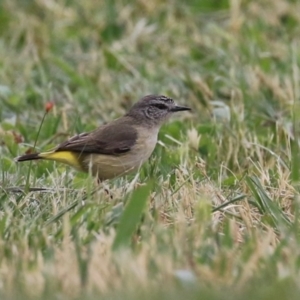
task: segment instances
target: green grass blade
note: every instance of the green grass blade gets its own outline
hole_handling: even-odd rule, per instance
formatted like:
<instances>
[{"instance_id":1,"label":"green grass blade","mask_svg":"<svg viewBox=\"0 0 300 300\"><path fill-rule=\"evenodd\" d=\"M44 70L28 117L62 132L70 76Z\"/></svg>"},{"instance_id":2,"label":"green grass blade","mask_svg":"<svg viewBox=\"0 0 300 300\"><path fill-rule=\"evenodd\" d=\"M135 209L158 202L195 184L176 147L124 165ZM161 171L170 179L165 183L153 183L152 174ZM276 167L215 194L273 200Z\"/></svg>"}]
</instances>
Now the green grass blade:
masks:
<instances>
[{"instance_id":1,"label":"green grass blade","mask_svg":"<svg viewBox=\"0 0 300 300\"><path fill-rule=\"evenodd\" d=\"M148 199L151 189L152 185L149 181L147 184L136 189L132 194L129 200L121 217L120 221L112 247L113 250L117 250L130 244L130 242L132 235L136 229L140 221Z\"/></svg>"},{"instance_id":2,"label":"green grass blade","mask_svg":"<svg viewBox=\"0 0 300 300\"><path fill-rule=\"evenodd\" d=\"M245 197L246 199L246 195L242 194L243 195L239 195L228 201L220 205L219 206L212 209L212 212L215 212L221 210L227 206L236 202L243 200Z\"/></svg>"},{"instance_id":3,"label":"green grass blade","mask_svg":"<svg viewBox=\"0 0 300 300\"><path fill-rule=\"evenodd\" d=\"M300 175L300 153L299 148L298 141L291 143L292 156L291 159L291 178L294 183L299 183Z\"/></svg>"},{"instance_id":4,"label":"green grass blade","mask_svg":"<svg viewBox=\"0 0 300 300\"><path fill-rule=\"evenodd\" d=\"M251 191L255 199L259 205L261 209L261 210L266 216L270 216L273 224L272 225L276 227L280 225L284 225L289 227L291 226L291 222L290 221L283 212L281 208L269 197L261 184L259 180L256 176L250 176L252 177L247 177L246 180Z\"/></svg>"}]
</instances>

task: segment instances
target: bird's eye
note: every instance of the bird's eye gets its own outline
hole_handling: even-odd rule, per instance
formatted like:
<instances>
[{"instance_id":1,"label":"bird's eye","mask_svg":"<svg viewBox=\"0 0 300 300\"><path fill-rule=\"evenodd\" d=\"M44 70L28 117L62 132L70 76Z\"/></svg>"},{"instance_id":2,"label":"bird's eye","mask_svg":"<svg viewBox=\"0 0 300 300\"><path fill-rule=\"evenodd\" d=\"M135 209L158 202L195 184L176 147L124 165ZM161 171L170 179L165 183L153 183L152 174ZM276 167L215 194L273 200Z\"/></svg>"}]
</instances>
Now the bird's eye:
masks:
<instances>
[{"instance_id":1,"label":"bird's eye","mask_svg":"<svg viewBox=\"0 0 300 300\"><path fill-rule=\"evenodd\" d=\"M167 109L167 106L163 104L155 104L155 108L156 107L162 110L165 109Z\"/></svg>"}]
</instances>

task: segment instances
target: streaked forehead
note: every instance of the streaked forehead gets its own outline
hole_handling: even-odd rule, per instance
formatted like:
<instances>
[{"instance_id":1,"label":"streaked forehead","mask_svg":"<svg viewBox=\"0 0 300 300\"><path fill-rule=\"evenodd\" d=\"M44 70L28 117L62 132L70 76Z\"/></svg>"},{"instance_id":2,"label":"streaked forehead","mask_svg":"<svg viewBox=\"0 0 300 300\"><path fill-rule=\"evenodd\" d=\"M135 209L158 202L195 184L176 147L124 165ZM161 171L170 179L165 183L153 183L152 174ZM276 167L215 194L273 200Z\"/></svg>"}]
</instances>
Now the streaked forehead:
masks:
<instances>
[{"instance_id":1,"label":"streaked forehead","mask_svg":"<svg viewBox=\"0 0 300 300\"><path fill-rule=\"evenodd\" d=\"M170 104L175 102L174 101L172 98L171 98L161 95L162 96L158 96L156 100L161 102L170 103Z\"/></svg>"},{"instance_id":2,"label":"streaked forehead","mask_svg":"<svg viewBox=\"0 0 300 300\"><path fill-rule=\"evenodd\" d=\"M174 100L170 98L163 95L148 95L144 97L139 101L146 104L164 102L162 103L169 104L173 104L174 102Z\"/></svg>"}]
</instances>

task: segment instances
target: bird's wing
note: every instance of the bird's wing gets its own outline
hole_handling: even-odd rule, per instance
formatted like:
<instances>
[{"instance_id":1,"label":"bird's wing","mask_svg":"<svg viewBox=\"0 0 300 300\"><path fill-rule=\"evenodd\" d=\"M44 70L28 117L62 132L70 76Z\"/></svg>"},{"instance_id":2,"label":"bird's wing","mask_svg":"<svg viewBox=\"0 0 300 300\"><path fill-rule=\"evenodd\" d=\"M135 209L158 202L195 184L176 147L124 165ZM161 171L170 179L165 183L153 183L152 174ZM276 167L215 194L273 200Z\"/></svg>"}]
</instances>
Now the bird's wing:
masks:
<instances>
[{"instance_id":1,"label":"bird's wing","mask_svg":"<svg viewBox=\"0 0 300 300\"><path fill-rule=\"evenodd\" d=\"M57 147L55 151L70 151L83 153L88 154L94 153L97 154L104 154L111 155L124 153L129 151L133 146L136 142L137 138L137 131L131 125L127 124L118 124L121 126L112 126L117 124L108 124L101 127L96 130L89 133L83 133L75 136L64 142Z\"/></svg>"}]
</instances>

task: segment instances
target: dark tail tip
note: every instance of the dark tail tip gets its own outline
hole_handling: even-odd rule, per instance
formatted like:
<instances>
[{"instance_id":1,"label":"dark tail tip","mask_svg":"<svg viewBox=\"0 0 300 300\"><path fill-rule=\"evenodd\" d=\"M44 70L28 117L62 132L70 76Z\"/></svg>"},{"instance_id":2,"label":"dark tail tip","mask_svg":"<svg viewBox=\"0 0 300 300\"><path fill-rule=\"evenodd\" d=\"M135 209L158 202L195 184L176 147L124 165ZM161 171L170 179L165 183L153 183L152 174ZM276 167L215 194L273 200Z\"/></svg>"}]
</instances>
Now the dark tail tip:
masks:
<instances>
[{"instance_id":1,"label":"dark tail tip","mask_svg":"<svg viewBox=\"0 0 300 300\"><path fill-rule=\"evenodd\" d=\"M27 154L16 157L15 160L17 162L19 162L31 160L40 159L39 154L40 153L34 153L30 154Z\"/></svg>"}]
</instances>

